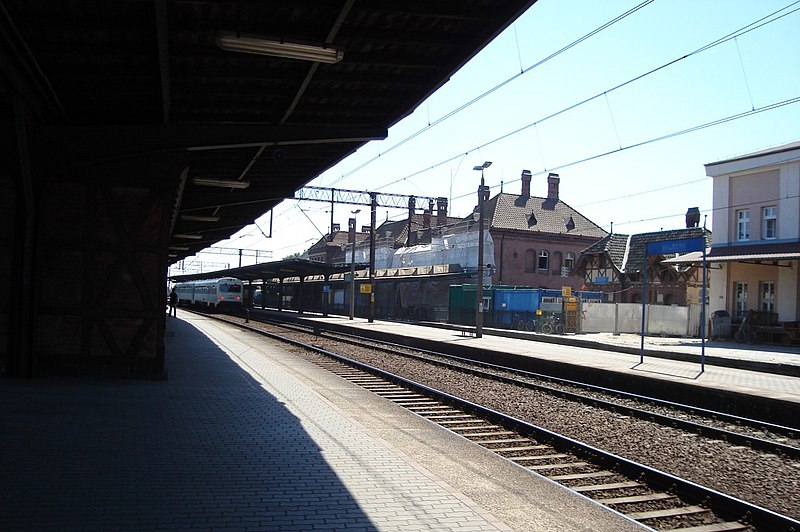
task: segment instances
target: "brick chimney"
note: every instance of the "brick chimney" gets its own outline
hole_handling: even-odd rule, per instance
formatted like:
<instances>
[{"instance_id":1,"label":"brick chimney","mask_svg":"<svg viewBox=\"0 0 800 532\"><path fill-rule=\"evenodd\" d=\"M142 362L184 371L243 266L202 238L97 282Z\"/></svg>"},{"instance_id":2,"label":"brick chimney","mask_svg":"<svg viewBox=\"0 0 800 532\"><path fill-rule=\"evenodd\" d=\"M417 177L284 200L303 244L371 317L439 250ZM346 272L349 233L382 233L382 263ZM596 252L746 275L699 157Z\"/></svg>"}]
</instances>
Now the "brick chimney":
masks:
<instances>
[{"instance_id":1,"label":"brick chimney","mask_svg":"<svg viewBox=\"0 0 800 532\"><path fill-rule=\"evenodd\" d=\"M436 226L445 226L447 223L447 214L448 202L447 198L443 197L438 197L436 201L437 203L437 213Z\"/></svg>"},{"instance_id":2,"label":"brick chimney","mask_svg":"<svg viewBox=\"0 0 800 532\"><path fill-rule=\"evenodd\" d=\"M551 201L555 202L559 201L559 183L560 181L559 174L553 173L549 173L547 178L548 188L548 192L547 199Z\"/></svg>"},{"instance_id":3,"label":"brick chimney","mask_svg":"<svg viewBox=\"0 0 800 532\"><path fill-rule=\"evenodd\" d=\"M685 216L686 222L686 227L689 228L698 227L700 219L700 211L698 207L693 207L688 209Z\"/></svg>"},{"instance_id":4,"label":"brick chimney","mask_svg":"<svg viewBox=\"0 0 800 532\"><path fill-rule=\"evenodd\" d=\"M530 170L523 170L521 177L522 187L521 192L521 196L530 197L530 190L532 175Z\"/></svg>"}]
</instances>

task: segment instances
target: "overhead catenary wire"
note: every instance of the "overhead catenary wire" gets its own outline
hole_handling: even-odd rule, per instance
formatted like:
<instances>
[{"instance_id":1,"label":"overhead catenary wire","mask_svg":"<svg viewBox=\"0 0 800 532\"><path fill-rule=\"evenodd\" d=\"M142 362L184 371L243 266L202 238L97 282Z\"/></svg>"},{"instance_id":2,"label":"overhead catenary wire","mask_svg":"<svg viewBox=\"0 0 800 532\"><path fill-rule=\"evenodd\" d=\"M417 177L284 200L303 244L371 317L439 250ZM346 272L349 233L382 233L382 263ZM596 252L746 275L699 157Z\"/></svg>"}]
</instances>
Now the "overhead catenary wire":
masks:
<instances>
[{"instance_id":1,"label":"overhead catenary wire","mask_svg":"<svg viewBox=\"0 0 800 532\"><path fill-rule=\"evenodd\" d=\"M376 156L366 161L357 167L343 174L329 185L333 185L339 182L379 159L384 155L400 147L425 132L463 111L512 82L546 63L618 22L624 19L655 1L656 0L645 0L645 1L582 36L565 46L501 82L432 122L428 118L428 124L387 149L382 151Z\"/></svg>"},{"instance_id":2,"label":"overhead catenary wire","mask_svg":"<svg viewBox=\"0 0 800 532\"><path fill-rule=\"evenodd\" d=\"M604 90L597 95L572 105L534 122L525 127L534 126L586 103L598 97L630 84L664 69L678 62L765 26L797 12L800 8L793 9L800 1L798 0L693 51L609 89ZM747 112L732 115L716 120L697 125L654 138L620 147L620 149L599 153L589 157L559 165L548 169L544 169L541 173L565 168L641 146L711 127L759 113L798 103L799 97L786 100L757 108L753 107ZM494 92L520 76L516 75L476 98L455 109L446 115L430 123L428 127L414 133L397 144L381 152L381 156L395 149L459 112L470 107L473 103ZM459 153L439 163L386 184L379 188L390 186L458 159L463 160L465 156L472 152L524 130L520 128L495 140ZM348 177L380 157L380 154L357 168L341 175L335 182L338 182ZM536 63L539 64L555 57L564 49ZM572 47L593 34L590 33L568 46ZM468 196L469 194L454 197L450 194L450 201ZM640 9L651 2L645 2L636 7ZM537 65L533 65L519 74L529 71Z\"/></svg>"},{"instance_id":3,"label":"overhead catenary wire","mask_svg":"<svg viewBox=\"0 0 800 532\"><path fill-rule=\"evenodd\" d=\"M745 207L751 207L757 205L762 205L766 203L776 203L782 200L795 199L800 198L800 195L793 195L778 198L762 199L755 201L749 202L710 208L700 210L701 213L712 213L716 211L726 210L735 209L733 210L741 209ZM672 213L674 214L663 215L644 219L625 221L627 222L612 222L612 224L621 225L628 225L636 223L647 222L671 218L680 216L684 216L684 213Z\"/></svg>"},{"instance_id":4,"label":"overhead catenary wire","mask_svg":"<svg viewBox=\"0 0 800 532\"><path fill-rule=\"evenodd\" d=\"M781 13L800 3L800 0L796 1L740 28L701 47L621 83L553 113L514 131L497 139L501 140L528 128L544 122L589 103L600 97L604 96L645 78L689 58L707 51L726 42L777 21L798 11L800 8L794 9L785 13ZM653 0L649 0L640 4L583 36L517 74L510 77L469 101L465 103L424 127L408 136L389 148L382 151L380 155L369 159L355 168L343 174L331 184L335 184L339 182L374 162L384 155L405 144L416 137L464 110L525 74L540 66L637 11L650 4ZM398 183L405 178L382 185L378 189Z\"/></svg>"},{"instance_id":5,"label":"overhead catenary wire","mask_svg":"<svg viewBox=\"0 0 800 532\"><path fill-rule=\"evenodd\" d=\"M800 95L783 101L777 102L751 110L739 113L677 131L597 154L570 162L550 167L536 174L541 175L545 173L566 168L627 150L697 131L763 112L772 110L789 105L800 103ZM444 165L464 155L463 152L391 182L387 186L396 184ZM531 124L469 149L466 153L480 150L511 136L516 133L535 124ZM469 194L463 194L452 199L459 199Z\"/></svg>"}]
</instances>

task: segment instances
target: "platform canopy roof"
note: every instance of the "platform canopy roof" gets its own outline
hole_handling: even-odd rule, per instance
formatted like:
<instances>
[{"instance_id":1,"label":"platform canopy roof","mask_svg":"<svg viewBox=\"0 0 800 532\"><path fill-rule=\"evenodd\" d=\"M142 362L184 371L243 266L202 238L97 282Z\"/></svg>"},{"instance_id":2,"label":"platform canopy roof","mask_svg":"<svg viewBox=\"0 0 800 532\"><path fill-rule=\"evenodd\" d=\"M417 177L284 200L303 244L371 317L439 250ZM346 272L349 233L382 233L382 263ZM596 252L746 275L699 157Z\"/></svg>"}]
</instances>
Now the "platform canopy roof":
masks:
<instances>
[{"instance_id":1,"label":"platform canopy roof","mask_svg":"<svg viewBox=\"0 0 800 532\"><path fill-rule=\"evenodd\" d=\"M736 262L758 264L777 264L781 261L790 261L800 259L800 243L771 243L769 244L757 244L713 247L708 250L705 260L709 263L717 263ZM703 260L703 252L692 252L662 261L667 264L700 264Z\"/></svg>"},{"instance_id":2,"label":"platform canopy roof","mask_svg":"<svg viewBox=\"0 0 800 532\"><path fill-rule=\"evenodd\" d=\"M352 267L348 264L329 264L303 259L296 258L269 262L212 272L181 275L174 275L169 279L174 282L178 282L229 277L237 278L243 281L264 281L274 279L283 279L291 277L298 277L302 278L319 275L327 276L339 273L349 272ZM365 268L366 264L355 264L358 269Z\"/></svg>"},{"instance_id":3,"label":"platform canopy roof","mask_svg":"<svg viewBox=\"0 0 800 532\"><path fill-rule=\"evenodd\" d=\"M234 234L370 140L386 138L388 128L404 118L536 0L451 0L427 2L416 0L68 0L2 0L0 7L0 119L4 160L31 160L47 179L62 169L101 164L109 179L158 179L158 186L174 196L169 263L174 263ZM20 123L25 125L27 157L20 157L17 141ZM139 175L148 161L166 175ZM235 51L236 46L259 50L258 54Z\"/></svg>"}]
</instances>

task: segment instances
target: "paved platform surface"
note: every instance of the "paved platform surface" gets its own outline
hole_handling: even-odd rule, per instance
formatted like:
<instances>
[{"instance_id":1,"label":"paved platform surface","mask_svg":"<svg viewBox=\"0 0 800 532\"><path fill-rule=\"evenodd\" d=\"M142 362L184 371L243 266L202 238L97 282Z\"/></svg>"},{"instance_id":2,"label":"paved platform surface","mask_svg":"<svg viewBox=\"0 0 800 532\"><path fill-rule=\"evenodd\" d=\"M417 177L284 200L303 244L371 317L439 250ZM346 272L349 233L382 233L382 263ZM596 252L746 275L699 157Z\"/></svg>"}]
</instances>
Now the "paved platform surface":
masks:
<instances>
[{"instance_id":1,"label":"paved platform surface","mask_svg":"<svg viewBox=\"0 0 800 532\"><path fill-rule=\"evenodd\" d=\"M166 343L169 379L161 382L81 379L1 380L0 390L0 530L220 530L539 531L621 531L642 529L625 518L497 457L434 425L295 357L271 340L201 317L179 312L179 319L168 318Z\"/></svg>"},{"instance_id":2,"label":"paved platform surface","mask_svg":"<svg viewBox=\"0 0 800 532\"><path fill-rule=\"evenodd\" d=\"M304 319L314 319L362 330L374 330L409 337L422 337L440 342L510 353L640 376L656 380L664 380L773 398L800 404L800 355L795 347L781 350L777 347L718 342L706 346L706 357L734 358L763 362L769 364L798 365L797 375L786 375L724 367L707 364L701 369L699 340L675 338L645 338L645 348L668 351L686 350L697 354L697 361L685 361L647 356L642 360L639 355L618 352L610 349L614 345L640 345L640 337L633 335L576 335L576 339L595 342L592 348L569 345L569 335L560 337L565 343L551 343L484 334L481 338L464 336L458 331L399 322L379 321L369 322L365 319L334 316L323 317L304 315Z\"/></svg>"}]
</instances>

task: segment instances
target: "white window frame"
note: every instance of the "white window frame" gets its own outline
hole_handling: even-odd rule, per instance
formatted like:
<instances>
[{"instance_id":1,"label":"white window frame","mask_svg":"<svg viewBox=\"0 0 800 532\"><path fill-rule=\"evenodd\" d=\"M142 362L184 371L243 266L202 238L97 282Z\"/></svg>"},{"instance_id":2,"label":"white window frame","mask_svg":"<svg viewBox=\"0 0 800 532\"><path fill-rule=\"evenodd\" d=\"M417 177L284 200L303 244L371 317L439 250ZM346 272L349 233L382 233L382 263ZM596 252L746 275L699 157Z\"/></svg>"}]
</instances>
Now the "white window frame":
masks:
<instances>
[{"instance_id":1,"label":"white window frame","mask_svg":"<svg viewBox=\"0 0 800 532\"><path fill-rule=\"evenodd\" d=\"M748 241L750 238L750 218L748 209L736 210L736 241Z\"/></svg>"},{"instance_id":2,"label":"white window frame","mask_svg":"<svg viewBox=\"0 0 800 532\"><path fill-rule=\"evenodd\" d=\"M567 252L565 255L564 262L564 267L568 269L570 273L574 268L575 264L575 254L571 252Z\"/></svg>"},{"instance_id":3,"label":"white window frame","mask_svg":"<svg viewBox=\"0 0 800 532\"><path fill-rule=\"evenodd\" d=\"M550 258L548 250L541 250L538 254L537 261L537 270L541 272L546 271L549 269L550 262ZM544 259L545 263L544 267L541 266L542 259Z\"/></svg>"},{"instance_id":4,"label":"white window frame","mask_svg":"<svg viewBox=\"0 0 800 532\"><path fill-rule=\"evenodd\" d=\"M762 217L763 221L762 226L762 239L771 240L777 238L777 210L776 206L768 206L763 208L762 213Z\"/></svg>"},{"instance_id":5,"label":"white window frame","mask_svg":"<svg viewBox=\"0 0 800 532\"><path fill-rule=\"evenodd\" d=\"M736 281L734 284L734 301L736 318L740 320L744 318L745 313L747 312L748 300L748 283L745 281Z\"/></svg>"},{"instance_id":6,"label":"white window frame","mask_svg":"<svg viewBox=\"0 0 800 532\"><path fill-rule=\"evenodd\" d=\"M775 281L761 281L759 284L759 307L761 311L773 312L775 307Z\"/></svg>"}]
</instances>

